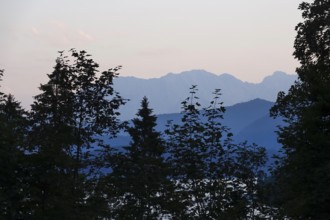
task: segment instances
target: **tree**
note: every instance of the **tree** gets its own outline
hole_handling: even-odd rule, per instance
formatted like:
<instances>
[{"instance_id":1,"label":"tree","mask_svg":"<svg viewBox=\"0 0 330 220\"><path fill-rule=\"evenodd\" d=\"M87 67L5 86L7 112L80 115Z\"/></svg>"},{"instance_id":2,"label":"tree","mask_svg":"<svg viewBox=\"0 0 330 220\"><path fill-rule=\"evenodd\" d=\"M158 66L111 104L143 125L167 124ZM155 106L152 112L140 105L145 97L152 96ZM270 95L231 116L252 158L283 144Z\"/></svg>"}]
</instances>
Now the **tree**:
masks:
<instances>
[{"instance_id":1,"label":"tree","mask_svg":"<svg viewBox=\"0 0 330 220\"><path fill-rule=\"evenodd\" d=\"M170 176L175 185L175 192L172 197L175 209L171 210L176 218L185 219L197 218L204 219L237 219L246 218L249 212L249 207L255 208L256 200L254 192L257 184L258 173L265 162L265 150L254 145L250 146L245 143L239 144L235 144L232 139L232 134L228 128L222 124L223 115L225 110L223 103L219 101L220 97L220 89L214 92L214 97L209 107L199 110L200 105L197 101L197 87L193 85L190 89L190 96L186 100L182 102L183 114L180 124L169 124L169 128L166 132L169 157L167 158L171 168Z\"/></svg>"},{"instance_id":2,"label":"tree","mask_svg":"<svg viewBox=\"0 0 330 220\"><path fill-rule=\"evenodd\" d=\"M330 219L330 191L328 185L330 181L330 83L330 0L316 0L312 3L301 3L299 9L303 11L302 14L304 21L296 26L297 35L294 44L295 50L294 55L300 62L300 67L296 68L299 78L286 94L280 91L275 105L271 111L271 115L275 117L281 116L287 124L280 128L278 133L280 142L283 146L283 150L284 156L278 161L279 165L274 173L279 187L277 190L279 195L279 205L283 208L284 214L296 219Z\"/></svg>"},{"instance_id":3,"label":"tree","mask_svg":"<svg viewBox=\"0 0 330 220\"><path fill-rule=\"evenodd\" d=\"M26 113L12 95L5 95L0 92L0 168L0 214L0 218L14 219L25 218L27 210L25 209L26 204L25 200L28 196L27 192L26 179L28 175L26 171L26 158L24 154L24 145L27 128L27 120ZM0 71L0 78L2 75L3 71Z\"/></svg>"},{"instance_id":4,"label":"tree","mask_svg":"<svg viewBox=\"0 0 330 220\"><path fill-rule=\"evenodd\" d=\"M127 131L132 139L130 145L126 148L127 152L123 154L121 153L117 154L117 163L113 166L113 171L110 175L111 182L113 183L116 196L114 198L119 205L114 208L114 217L117 219L155 219L162 215L166 210L166 193L165 189L168 185L167 174L167 166L164 160L164 154L165 150L163 141L160 133L155 130L157 117L152 115L152 111L149 107L148 99L144 97L141 103L141 107L136 115L137 117L132 120L132 125L128 127Z\"/></svg>"},{"instance_id":5,"label":"tree","mask_svg":"<svg viewBox=\"0 0 330 220\"><path fill-rule=\"evenodd\" d=\"M271 207L265 207L265 204L262 199L263 193L260 188L263 187L266 175L265 171L265 165L267 161L266 152L265 148L259 146L254 143L249 145L246 141L241 143L237 144L233 147L234 151L234 180L233 182L236 188L238 193L242 198L232 202L244 206L237 209L242 213L244 213L244 216L249 216L250 219L263 219L263 217L269 215L272 210Z\"/></svg>"},{"instance_id":6,"label":"tree","mask_svg":"<svg viewBox=\"0 0 330 220\"><path fill-rule=\"evenodd\" d=\"M4 70L2 69L0 69L0 81L2 81L3 74ZM0 90L0 97L4 96L3 95L3 94ZM1 100L2 100L2 99L1 98Z\"/></svg>"},{"instance_id":7,"label":"tree","mask_svg":"<svg viewBox=\"0 0 330 220\"><path fill-rule=\"evenodd\" d=\"M94 165L101 153L96 151L109 151L109 146L103 143L103 140L116 134L120 126L117 118L119 114L117 110L125 102L113 88L113 78L117 76L120 68L110 69L98 74L98 64L93 61L85 51L78 52L72 48L70 60L62 51L56 61L53 73L48 75L49 79L47 83L40 86L41 94L37 95L31 107L30 151L31 163L30 168L34 178L31 182L33 194L30 200L35 204L33 213L35 217L46 218L66 218L79 219L88 216L88 198L93 198L93 189L88 187L92 184L93 178Z\"/></svg>"},{"instance_id":8,"label":"tree","mask_svg":"<svg viewBox=\"0 0 330 220\"><path fill-rule=\"evenodd\" d=\"M78 199L80 203L84 195L74 196L73 170L75 163L73 156L74 152L75 138L75 118L73 117L74 107L74 94L72 90L72 82L73 74L71 69L62 52L59 58L57 58L53 73L48 75L49 79L48 83L39 86L42 93L35 97L35 102L32 104L30 116L31 120L30 141L31 160L30 169L34 178L31 179L31 190L33 193L31 197L31 202L35 206L32 208L35 218L58 218L71 217L75 216L75 205Z\"/></svg>"},{"instance_id":9,"label":"tree","mask_svg":"<svg viewBox=\"0 0 330 220\"><path fill-rule=\"evenodd\" d=\"M202 216L206 214L204 209L205 201L205 181L206 177L205 173L207 169L206 165L206 161L208 157L208 147L204 140L204 135L205 129L199 108L198 98L196 94L198 89L196 85L193 85L190 89L190 96L185 99L182 103L182 116L180 124L173 124L169 121L168 128L165 132L167 136L167 150L169 154L167 160L170 165L171 174L170 177L175 185L175 192L172 196L171 200L173 201L172 210L176 218L185 219L195 216Z\"/></svg>"}]
</instances>

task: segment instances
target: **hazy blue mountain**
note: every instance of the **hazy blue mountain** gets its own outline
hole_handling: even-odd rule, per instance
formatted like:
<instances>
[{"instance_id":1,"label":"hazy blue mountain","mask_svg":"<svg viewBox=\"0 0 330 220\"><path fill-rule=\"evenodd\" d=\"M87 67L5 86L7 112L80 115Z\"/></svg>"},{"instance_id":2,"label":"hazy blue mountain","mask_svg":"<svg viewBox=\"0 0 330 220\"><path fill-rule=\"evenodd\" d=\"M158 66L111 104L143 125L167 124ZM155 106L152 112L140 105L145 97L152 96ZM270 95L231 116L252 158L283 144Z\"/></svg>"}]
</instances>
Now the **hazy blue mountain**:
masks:
<instances>
[{"instance_id":1,"label":"hazy blue mountain","mask_svg":"<svg viewBox=\"0 0 330 220\"><path fill-rule=\"evenodd\" d=\"M257 120L266 115L268 116L269 114L269 110L273 105L274 103L269 101L263 100L258 98L247 102L240 103L226 108L226 111L224 117L224 124L230 128L232 132L236 135L240 133L242 129L246 128L248 126L252 123L253 123Z\"/></svg>"},{"instance_id":2,"label":"hazy blue mountain","mask_svg":"<svg viewBox=\"0 0 330 220\"><path fill-rule=\"evenodd\" d=\"M224 115L223 124L230 128L234 135L234 140L237 142L247 141L250 143L255 143L266 148L269 156L279 151L280 145L278 144L276 135L277 125L281 125L282 121L279 119L272 119L269 115L269 109L273 106L273 102L260 99L255 99L250 101L234 105L226 108L226 111ZM171 114L164 114L158 115L157 126L157 131L165 131L167 122L171 120L175 123L180 123L181 117L181 113L173 113ZM117 139L112 141L113 146L123 146L129 144L130 140L128 136L122 135Z\"/></svg>"},{"instance_id":3,"label":"hazy blue mountain","mask_svg":"<svg viewBox=\"0 0 330 220\"><path fill-rule=\"evenodd\" d=\"M143 96L147 96L150 102L150 107L153 108L156 114L163 114L167 113L180 112L181 103L189 94L189 88L193 85L198 85L199 93L198 91L199 100L202 105L207 105L212 97L212 92L218 88L222 90L222 100L225 106L229 106L254 99L259 98L270 101L275 101L278 91L287 91L296 79L296 75L289 75L283 72L278 71L267 77L260 83L252 83L244 82L236 78L229 74L224 74L218 75L202 70L193 70L176 74L170 73L163 77L150 79L141 79L133 77L120 77L115 79L114 86L124 98L131 99L121 110L123 119L133 118L136 111L139 107Z\"/></svg>"},{"instance_id":4,"label":"hazy blue mountain","mask_svg":"<svg viewBox=\"0 0 330 220\"><path fill-rule=\"evenodd\" d=\"M242 103L237 104L232 106L226 107L226 111L224 115L224 119L222 121L223 124L229 127L234 134L238 134L243 129L248 126L252 123L268 114L269 109L275 104L272 102L260 99L255 99L250 101ZM167 121L171 120L175 123L179 123L181 118L181 113L172 113L170 114L162 114L158 115L157 125L157 129L160 131L166 130L165 129Z\"/></svg>"},{"instance_id":5,"label":"hazy blue mountain","mask_svg":"<svg viewBox=\"0 0 330 220\"><path fill-rule=\"evenodd\" d=\"M277 153L280 148L281 145L277 142L277 135L275 131L277 130L277 126L279 125L283 125L283 121L280 119L275 119L268 117L270 116L265 115L265 116L258 119L248 125L239 132L236 136L236 140L238 141L242 141L247 140L252 143L256 143L261 146L265 147L267 150L268 155L270 156Z\"/></svg>"}]
</instances>

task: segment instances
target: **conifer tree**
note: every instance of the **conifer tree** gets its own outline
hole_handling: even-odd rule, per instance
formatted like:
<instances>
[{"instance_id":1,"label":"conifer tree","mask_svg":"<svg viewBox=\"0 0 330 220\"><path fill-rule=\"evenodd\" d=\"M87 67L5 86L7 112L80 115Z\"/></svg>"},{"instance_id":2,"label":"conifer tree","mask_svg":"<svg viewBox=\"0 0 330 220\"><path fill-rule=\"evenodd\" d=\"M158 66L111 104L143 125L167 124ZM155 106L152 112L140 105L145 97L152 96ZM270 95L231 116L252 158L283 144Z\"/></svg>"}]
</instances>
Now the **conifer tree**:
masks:
<instances>
[{"instance_id":1,"label":"conifer tree","mask_svg":"<svg viewBox=\"0 0 330 220\"><path fill-rule=\"evenodd\" d=\"M279 133L279 140L283 147L284 156L278 161L279 165L274 173L279 187L276 191L279 196L279 206L283 208L284 214L295 219L330 219L330 191L328 185L330 181L330 109L330 17L330 0L316 0L311 3L302 2L299 7L302 12L303 21L296 26L297 33L294 45L295 48L294 57L300 61L300 67L297 67L298 79L295 83L289 90L287 94L280 92L275 105L270 112L274 117L279 116L283 117L286 125L280 128Z\"/></svg>"},{"instance_id":2,"label":"conifer tree","mask_svg":"<svg viewBox=\"0 0 330 220\"><path fill-rule=\"evenodd\" d=\"M12 95L5 95L0 92L0 208L0 218L9 219L19 219L27 217L26 200L28 196L26 181L29 175L26 170L26 157L24 154L24 145L27 128L27 122L26 113ZM2 75L3 71L0 71L0 81Z\"/></svg>"},{"instance_id":3,"label":"conifer tree","mask_svg":"<svg viewBox=\"0 0 330 220\"><path fill-rule=\"evenodd\" d=\"M110 176L114 184L117 196L116 200L122 203L115 208L115 218L120 219L156 219L163 214L166 210L165 206L166 202L166 193L165 189L168 184L167 175L167 166L164 160L164 143L159 132L155 130L157 117L152 115L152 111L149 107L148 99L144 97L141 103L141 107L136 115L137 117L132 120L132 124L127 130L132 140L130 144L126 149L126 153L117 155L121 158L113 168L113 172Z\"/></svg>"}]
</instances>

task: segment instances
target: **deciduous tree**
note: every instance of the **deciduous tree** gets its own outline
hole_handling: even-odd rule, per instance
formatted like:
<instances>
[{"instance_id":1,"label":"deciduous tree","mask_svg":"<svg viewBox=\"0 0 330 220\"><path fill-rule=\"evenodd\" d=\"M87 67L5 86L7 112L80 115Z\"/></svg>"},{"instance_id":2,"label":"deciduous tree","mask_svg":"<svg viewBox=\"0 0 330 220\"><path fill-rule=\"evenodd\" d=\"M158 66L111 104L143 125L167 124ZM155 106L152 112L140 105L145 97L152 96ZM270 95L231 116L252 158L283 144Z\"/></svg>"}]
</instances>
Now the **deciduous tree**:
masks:
<instances>
[{"instance_id":1,"label":"deciduous tree","mask_svg":"<svg viewBox=\"0 0 330 220\"><path fill-rule=\"evenodd\" d=\"M200 106L197 100L197 86L192 86L190 90L190 96L182 104L183 108L181 124L169 124L169 128L166 132L169 157L168 161L171 167L171 178L175 184L175 192L172 199L176 205L172 211L175 218L188 219L196 218L203 219L237 219L246 218L250 212L249 209L256 201L256 196L254 196L254 189L257 184L257 174L260 169L265 163L265 153L264 149L253 145L251 146L245 143L239 144L235 144L232 139L232 134L228 128L222 124L223 115L225 111L223 104L220 100L220 89L214 92L214 97L209 107L200 110Z\"/></svg>"},{"instance_id":2,"label":"deciduous tree","mask_svg":"<svg viewBox=\"0 0 330 220\"><path fill-rule=\"evenodd\" d=\"M31 109L30 150L32 161L31 170L35 178L32 182L34 194L31 199L35 204L35 216L43 218L66 218L77 219L84 218L90 214L88 207L88 198L93 198L92 180L98 169L94 169L94 164L103 165L95 162L103 153L109 151L109 146L103 143L104 139L111 138L117 133L120 126L117 118L118 114L118 108L125 102L113 88L113 78L117 76L119 67L98 73L98 64L91 59L85 51L78 52L72 48L70 57L65 56L62 51L58 57L53 72L48 75L49 79L47 83L40 86L41 94L37 95Z\"/></svg>"}]
</instances>

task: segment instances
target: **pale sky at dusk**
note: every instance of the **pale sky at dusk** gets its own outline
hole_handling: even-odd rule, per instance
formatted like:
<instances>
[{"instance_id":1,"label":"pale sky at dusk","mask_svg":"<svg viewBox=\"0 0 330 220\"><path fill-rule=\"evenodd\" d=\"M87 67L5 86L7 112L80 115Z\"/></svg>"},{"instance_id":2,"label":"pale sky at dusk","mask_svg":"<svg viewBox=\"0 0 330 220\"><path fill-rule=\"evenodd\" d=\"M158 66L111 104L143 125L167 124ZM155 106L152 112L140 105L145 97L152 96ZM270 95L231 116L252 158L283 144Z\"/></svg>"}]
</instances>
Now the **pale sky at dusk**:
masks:
<instances>
[{"instance_id":1,"label":"pale sky at dusk","mask_svg":"<svg viewBox=\"0 0 330 220\"><path fill-rule=\"evenodd\" d=\"M296 33L294 28L298 22L302 21L301 12L297 9L302 0L140 0L0 0L0 68L5 70L4 80L1 84L1 89L14 94L20 101L38 93L37 87L42 83L46 83L46 73L51 73L57 56L57 51L73 48L89 52L100 65L100 71L122 64L121 76L134 76L144 78L160 77L170 72L176 73L193 69L203 69L218 74L229 73L244 81L253 82L260 82L262 78L278 70L293 74L299 63L292 58L294 37Z\"/></svg>"}]
</instances>

